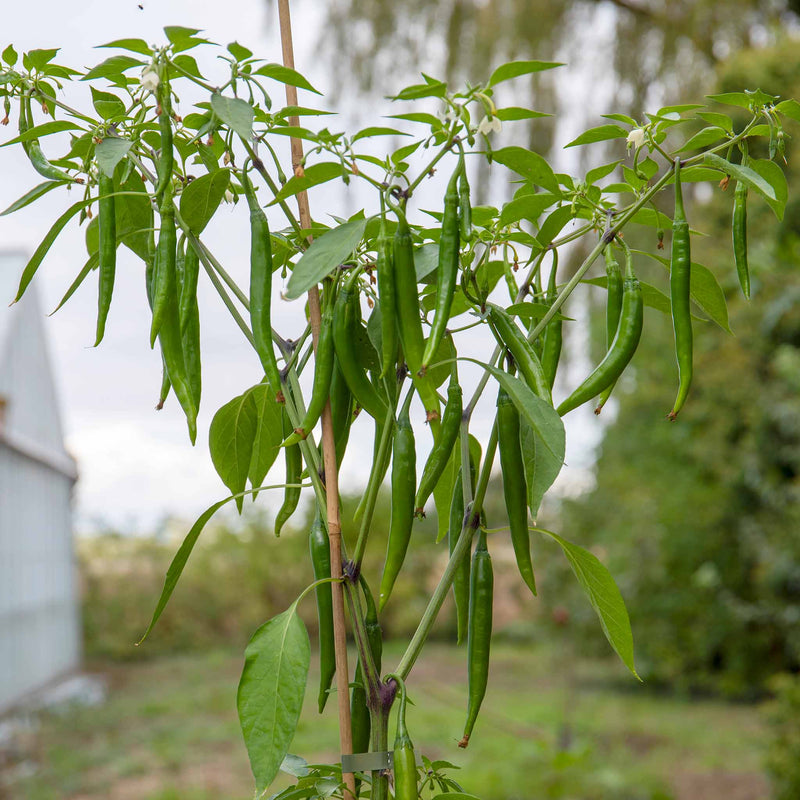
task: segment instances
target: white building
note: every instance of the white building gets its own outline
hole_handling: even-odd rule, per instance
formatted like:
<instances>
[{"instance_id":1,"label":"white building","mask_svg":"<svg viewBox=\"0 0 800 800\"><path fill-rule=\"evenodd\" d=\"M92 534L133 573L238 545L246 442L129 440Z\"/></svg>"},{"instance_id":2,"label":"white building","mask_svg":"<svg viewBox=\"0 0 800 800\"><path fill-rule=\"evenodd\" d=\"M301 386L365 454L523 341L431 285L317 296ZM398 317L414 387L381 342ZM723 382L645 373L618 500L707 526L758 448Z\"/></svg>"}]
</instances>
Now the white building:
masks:
<instances>
[{"instance_id":1,"label":"white building","mask_svg":"<svg viewBox=\"0 0 800 800\"><path fill-rule=\"evenodd\" d=\"M19 303L7 308L14 295L26 259L23 253L0 251L0 714L30 693L77 669L81 660L80 623L71 522L71 497L77 474L75 461L65 450L57 397L43 323L43 313L33 284Z\"/></svg>"}]
</instances>

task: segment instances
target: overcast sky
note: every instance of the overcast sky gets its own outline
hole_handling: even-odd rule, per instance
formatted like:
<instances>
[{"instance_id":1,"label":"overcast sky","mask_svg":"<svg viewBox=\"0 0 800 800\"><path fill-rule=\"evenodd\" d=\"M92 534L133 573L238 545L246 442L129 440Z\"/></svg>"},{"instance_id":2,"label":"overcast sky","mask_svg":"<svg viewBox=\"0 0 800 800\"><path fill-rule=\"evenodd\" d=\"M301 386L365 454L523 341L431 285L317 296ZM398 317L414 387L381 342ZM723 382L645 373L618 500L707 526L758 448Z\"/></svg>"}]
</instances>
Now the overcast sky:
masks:
<instances>
[{"instance_id":1,"label":"overcast sky","mask_svg":"<svg viewBox=\"0 0 800 800\"><path fill-rule=\"evenodd\" d=\"M261 378L259 363L209 286L201 281L200 294L204 375L198 441L192 449L174 396L160 413L154 411L161 380L160 356L148 347L149 311L145 300L143 267L123 247L119 253L115 293L104 342L92 349L96 311L96 278L92 275L62 310L45 320L61 403L67 446L77 459L81 475L77 493L78 528L85 530L102 522L130 531L148 530L166 515L193 516L227 494L208 458L207 431L214 410ZM75 4L52 0L5 4L0 48L12 42L18 51L62 46L56 62L80 68L95 64L109 53L92 47L121 37L140 37L151 43L163 41L162 26L178 24L203 29L208 38L223 45L236 39L269 61L280 61L276 4L253 0L209 4L177 0L144 0L141 10L136 0L84 0ZM46 312L54 308L86 259L83 232L75 223L67 228L41 267L35 283ZM67 193L54 194L12 216L0 218L0 247L32 252L56 216L67 206ZM325 95L334 76L318 53L319 4L306 1L294 4L296 65ZM204 238L228 270L245 285L248 239L247 216L242 210L225 207ZM16 148L0 149L0 208L4 208L41 180ZM567 482L585 479L587 445L596 440L597 424L576 412L569 432ZM561 79L574 108L605 113L603 92L575 79L588 65L573 62ZM312 194L312 209L329 208L339 215L355 212L365 201L357 188L330 187ZM362 457L372 428L363 419L341 477L345 489L364 483L370 461ZM274 319L277 329L298 335L302 328L301 305L278 303ZM379 113L394 113L383 100L374 100L360 111L364 124L380 124ZM85 83L66 94L72 104L87 107L88 89ZM391 75L376 81L382 95L399 89L401 76ZM475 422L477 436L488 434L488 411L494 404L493 396ZM579 358L570 367L576 378L589 365ZM213 75L213 56L207 51L200 64ZM559 138L566 142L576 124L567 121ZM1 140L14 136L15 114L8 129L0 129ZM601 14L592 23L609 29L609 17ZM300 104L325 103L312 95L301 96ZM274 103L283 104L282 87L275 83ZM425 190L434 202L442 187L428 186ZM340 129L352 122L353 109L344 109L352 115L337 124Z\"/></svg>"}]
</instances>

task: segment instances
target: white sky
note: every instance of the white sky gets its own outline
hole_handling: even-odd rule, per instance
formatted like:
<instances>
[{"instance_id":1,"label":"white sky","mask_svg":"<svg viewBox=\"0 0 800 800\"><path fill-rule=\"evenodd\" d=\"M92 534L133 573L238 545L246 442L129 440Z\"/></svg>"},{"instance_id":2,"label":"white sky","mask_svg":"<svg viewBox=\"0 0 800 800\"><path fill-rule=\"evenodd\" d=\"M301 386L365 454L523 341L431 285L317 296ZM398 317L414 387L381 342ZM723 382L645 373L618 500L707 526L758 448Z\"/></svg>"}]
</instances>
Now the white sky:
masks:
<instances>
[{"instance_id":1,"label":"white sky","mask_svg":"<svg viewBox=\"0 0 800 800\"><path fill-rule=\"evenodd\" d=\"M160 356L148 348L149 314L145 298L143 268L124 247L119 252L115 292L104 341L99 348L92 348L96 310L96 277L92 275L60 312L46 319L68 446L78 461L81 474L77 495L78 527L83 530L103 522L130 531L146 531L167 515L191 517L227 494L211 465L207 447L207 429L215 409L261 378L259 363L209 285L201 280L200 297L204 374L197 447L189 445L185 424L173 396L161 413L153 410L161 382ZM140 37L151 43L163 41L162 26L175 24L203 29L208 38L223 45L235 39L269 61L280 61L276 4L257 0L239 0L222 4L169 0L144 0L142 11L135 0L84 0L74 3L52 0L5 3L0 48L11 41L17 50L63 46L56 62L80 68L97 63L113 51L93 50L92 46L123 37ZM73 223L58 240L35 279L46 310L52 310L86 259L82 230ZM65 192L56 193L9 217L0 217L0 248L21 248L31 253L57 215L66 207ZM326 95L335 76L318 52L319 6L307 1L294 4L296 66ZM247 216L242 209L225 208L204 237L229 271L245 285L248 243ZM573 66L562 72L563 96L578 118L562 126L557 139L566 143L584 115L606 113L604 92L593 82L574 80L594 67L576 47L570 55ZM0 149L0 209L42 180L26 162L18 148ZM577 412L570 417L568 461L573 483L585 478L587 446L596 441L598 426ZM344 489L364 482L367 476L370 425L362 421L342 471ZM312 192L312 209L333 209L337 215L351 214L364 204L355 190L332 187ZM298 335L302 329L300 302L277 305L274 317L277 329ZM380 113L399 113L383 100L372 100L359 110L362 124L380 124ZM418 208L431 207L441 193L438 183L422 191ZM87 107L89 94L86 83L66 96L75 105ZM400 76L392 75L376 83L384 95L402 85ZM484 412L475 419L475 434L485 439L489 418ZM593 21L612 35L611 19L602 13ZM284 103L282 86L275 84L272 97L277 108ZM14 136L16 112L8 129L0 129L0 140ZM300 104L318 105L325 102L301 93ZM584 371L588 365L579 358L569 371ZM211 54L199 62L212 75ZM333 129L352 126L341 121L330 123ZM60 140L45 139L46 151ZM484 410L494 406L494 393ZM62 153L65 140L55 150ZM562 161L559 168L574 166Z\"/></svg>"}]
</instances>

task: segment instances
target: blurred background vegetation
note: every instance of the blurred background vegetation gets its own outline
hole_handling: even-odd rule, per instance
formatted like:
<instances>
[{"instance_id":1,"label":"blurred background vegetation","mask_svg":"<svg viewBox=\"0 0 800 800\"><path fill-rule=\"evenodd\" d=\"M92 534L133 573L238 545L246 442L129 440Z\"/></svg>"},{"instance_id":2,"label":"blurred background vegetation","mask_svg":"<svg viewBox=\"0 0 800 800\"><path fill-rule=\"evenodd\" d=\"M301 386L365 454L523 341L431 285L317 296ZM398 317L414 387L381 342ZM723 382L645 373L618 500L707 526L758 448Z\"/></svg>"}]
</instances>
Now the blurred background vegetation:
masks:
<instances>
[{"instance_id":1,"label":"blurred background vegetation","mask_svg":"<svg viewBox=\"0 0 800 800\"><path fill-rule=\"evenodd\" d=\"M800 647L800 170L795 142L788 140L786 173L791 191L784 221L779 225L765 205L751 201L749 224L753 301L740 299L729 240L733 187L695 194L690 206L691 225L710 236L695 239L693 256L716 274L727 294L733 335L696 323L696 381L688 404L675 425L663 421L674 387L671 321L651 308L646 310L647 337L603 417L610 417L597 457L594 487L581 496L549 501L541 521L598 554L617 579L630 610L644 688L632 686L612 661L594 616L556 547L534 540L539 596L534 602L516 579L513 557L497 545L496 664L487 704L486 737L477 737L464 761L463 783L488 800L516 797L640 800L696 798L754 800L768 796L767 771L777 800L800 797ZM244 519L224 518L206 529L168 608L145 647L131 647L142 633L185 525L169 523L155 538L127 538L110 534L79 541L87 659L111 678L111 701L101 710L45 718L36 739L46 768L7 796L37 799L64 797L228 798L248 796L249 780L232 701L241 648L258 623L286 607L311 579L306 536L308 520L300 517L275 541L269 518L250 512ZM368 97L392 71L424 71L456 81L486 75L495 64L515 57L587 62L587 52L607 65L601 81L587 68L585 80L608 95L608 109L640 116L645 108L743 87L800 99L797 3L783 0L569 0L453 0L449 2L340 0L327 4L328 22L322 48L334 69L340 96ZM441 725L449 724L456 738L465 696L463 654L452 647L454 616L449 604L441 616L433 649L420 664L419 690L433 699L410 713L426 755L442 755ZM408 567L382 620L390 638L412 631L445 560L431 520L416 527ZM550 153L557 136L554 121L567 112L572 126L588 126L553 73L536 76L515 102L557 114L529 129L529 145ZM294 749L335 760L333 713L317 722L309 709ZM379 576L386 531L379 524L365 573ZM503 526L502 493L494 485L487 511L491 529ZM645 281L667 285L659 266L636 264ZM75 730L88 742L77 762L72 743ZM388 524L388 499L383 496L375 519ZM314 636L313 603L301 609ZM630 233L631 245L655 246ZM111 792L127 780L131 794ZM346 517L359 498L345 498ZM607 33L604 54L592 51ZM296 18L311 6L298 2Z\"/></svg>"}]
</instances>

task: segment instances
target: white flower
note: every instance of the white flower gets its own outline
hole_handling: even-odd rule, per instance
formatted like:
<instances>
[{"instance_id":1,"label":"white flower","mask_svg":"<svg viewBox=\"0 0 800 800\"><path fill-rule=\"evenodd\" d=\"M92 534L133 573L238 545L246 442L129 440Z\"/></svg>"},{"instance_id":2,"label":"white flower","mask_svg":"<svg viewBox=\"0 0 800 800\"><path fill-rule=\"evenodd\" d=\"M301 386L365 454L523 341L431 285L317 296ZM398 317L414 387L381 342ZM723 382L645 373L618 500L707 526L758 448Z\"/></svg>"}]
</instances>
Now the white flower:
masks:
<instances>
[{"instance_id":1,"label":"white flower","mask_svg":"<svg viewBox=\"0 0 800 800\"><path fill-rule=\"evenodd\" d=\"M477 129L477 133L487 135L492 132L499 133L503 127L501 121L498 116L493 116L490 120L488 116L484 116L480 122Z\"/></svg>"},{"instance_id":2,"label":"white flower","mask_svg":"<svg viewBox=\"0 0 800 800\"><path fill-rule=\"evenodd\" d=\"M229 204L234 202L234 197L232 192L228 189L226 189L224 197L225 202Z\"/></svg>"},{"instance_id":3,"label":"white flower","mask_svg":"<svg viewBox=\"0 0 800 800\"><path fill-rule=\"evenodd\" d=\"M140 80L141 84L146 91L155 92L158 86L160 81L158 73L152 64L144 68L141 74Z\"/></svg>"},{"instance_id":4,"label":"white flower","mask_svg":"<svg viewBox=\"0 0 800 800\"><path fill-rule=\"evenodd\" d=\"M631 130L627 137L627 143L628 149L634 148L639 149L645 142L645 131L641 128L638 128Z\"/></svg>"}]
</instances>

